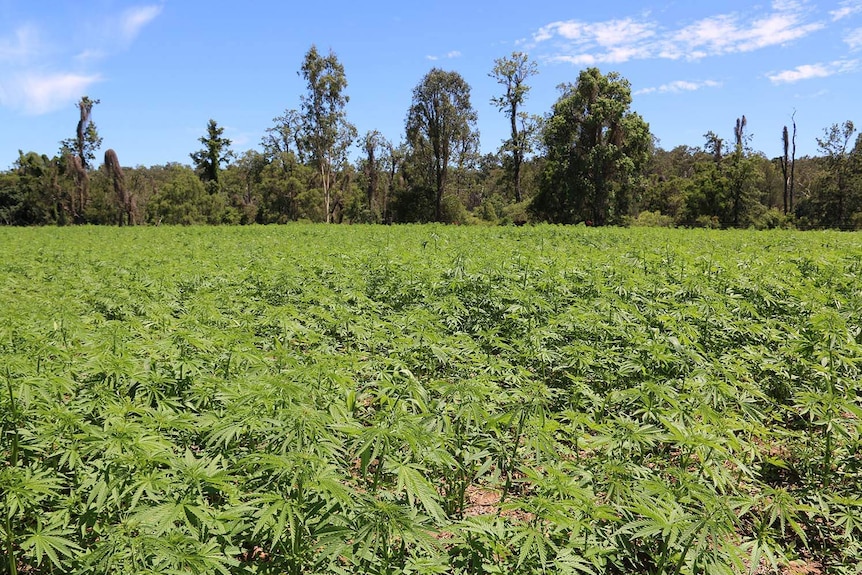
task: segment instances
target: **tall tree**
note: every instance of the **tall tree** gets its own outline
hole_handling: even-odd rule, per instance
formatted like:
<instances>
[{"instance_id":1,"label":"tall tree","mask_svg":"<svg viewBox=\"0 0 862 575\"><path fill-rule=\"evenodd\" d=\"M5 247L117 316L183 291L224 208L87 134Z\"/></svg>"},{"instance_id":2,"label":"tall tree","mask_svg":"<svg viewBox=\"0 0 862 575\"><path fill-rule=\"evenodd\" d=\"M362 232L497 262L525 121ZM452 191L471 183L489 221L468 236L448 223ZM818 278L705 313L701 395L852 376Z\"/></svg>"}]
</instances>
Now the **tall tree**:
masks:
<instances>
[{"instance_id":1,"label":"tall tree","mask_svg":"<svg viewBox=\"0 0 862 575\"><path fill-rule=\"evenodd\" d=\"M531 152L536 123L531 117L520 109L525 100L530 89L526 82L530 77L539 73L535 62L530 61L527 55L521 52L513 52L510 57L497 59L491 75L506 90L502 96L491 98L492 103L507 116L510 122L510 138L504 142L503 150L511 154L511 174L516 202L522 202L521 177L521 167L526 155Z\"/></svg>"},{"instance_id":2,"label":"tall tree","mask_svg":"<svg viewBox=\"0 0 862 575\"><path fill-rule=\"evenodd\" d=\"M61 156L63 160L61 164L64 172L73 178L75 186L75 192L69 195L65 203L65 209L76 223L81 223L89 197L89 178L88 171L91 163L95 158L95 153L101 145L102 139L99 135L95 124L92 120L92 108L101 102L97 99L93 100L84 95L76 105L79 112L79 120L76 127L75 137L61 141Z\"/></svg>"},{"instance_id":3,"label":"tall tree","mask_svg":"<svg viewBox=\"0 0 862 575\"><path fill-rule=\"evenodd\" d=\"M233 155L229 148L231 144L231 140L223 137L224 128L218 126L216 120L210 119L207 126L207 134L198 139L204 146L204 148L189 155L195 165L195 170L202 182L209 185L211 193L218 188L219 176L222 164L228 164Z\"/></svg>"},{"instance_id":4,"label":"tall tree","mask_svg":"<svg viewBox=\"0 0 862 575\"><path fill-rule=\"evenodd\" d=\"M827 171L821 179L816 202L820 205L821 223L830 226L845 227L850 224L849 217L854 211L859 203L853 180L853 166L851 160L851 152L855 149L850 147L852 138L856 131L854 123L848 120L841 124L834 124L824 131L824 138L817 138L818 147L823 155Z\"/></svg>"},{"instance_id":5,"label":"tall tree","mask_svg":"<svg viewBox=\"0 0 862 575\"><path fill-rule=\"evenodd\" d=\"M304 163L303 118L299 111L288 108L282 115L273 119L274 127L268 128L261 142L268 165L261 177L265 181L264 196L258 218L266 223L296 220L297 215L296 199L300 189L307 187L302 183L307 177L303 173L310 169Z\"/></svg>"},{"instance_id":6,"label":"tall tree","mask_svg":"<svg viewBox=\"0 0 862 575\"><path fill-rule=\"evenodd\" d=\"M477 115L470 102L470 87L458 72L447 72L434 67L413 90L412 104L409 110L406 125L406 136L412 152L417 158L427 158L433 180L434 200L434 220L442 221L442 202L445 195L450 163L460 163L465 156L473 153L477 146L478 133L476 129Z\"/></svg>"},{"instance_id":7,"label":"tall tree","mask_svg":"<svg viewBox=\"0 0 862 575\"><path fill-rule=\"evenodd\" d=\"M728 164L728 173L730 188L730 216L733 227L739 227L743 212L749 209L754 200L753 196L755 192L753 188L754 174L754 164L750 161L749 138L746 134L747 118L743 115L736 120L734 128L735 145Z\"/></svg>"},{"instance_id":8,"label":"tall tree","mask_svg":"<svg viewBox=\"0 0 862 575\"><path fill-rule=\"evenodd\" d=\"M547 149L546 167L539 190L530 207L540 217L562 223L589 221L596 225L604 225L620 219L628 209L628 203L648 161L652 142L648 124L636 113L630 111L631 91L629 82L613 71L605 76L596 67L581 71L576 84L561 85L562 94L556 103L544 131L544 143Z\"/></svg>"},{"instance_id":9,"label":"tall tree","mask_svg":"<svg viewBox=\"0 0 862 575\"><path fill-rule=\"evenodd\" d=\"M346 119L346 108L349 98L344 92L347 86L346 76L343 66L331 50L327 56L322 56L313 44L306 55L299 74L307 83L307 92L302 98L303 143L308 152L308 157L317 169L324 198L325 221L330 224L334 207L339 202L333 202L332 190L336 172L347 162L347 151L356 137L356 129Z\"/></svg>"},{"instance_id":10,"label":"tall tree","mask_svg":"<svg viewBox=\"0 0 862 575\"><path fill-rule=\"evenodd\" d=\"M92 120L92 110L94 106L100 103L99 99L91 99L84 95L76 105L79 111L79 120L77 124L75 137L61 141L61 155L75 155L80 159L80 163L84 170L89 170L96 157L95 153L100 148L102 141L95 124Z\"/></svg>"}]
</instances>

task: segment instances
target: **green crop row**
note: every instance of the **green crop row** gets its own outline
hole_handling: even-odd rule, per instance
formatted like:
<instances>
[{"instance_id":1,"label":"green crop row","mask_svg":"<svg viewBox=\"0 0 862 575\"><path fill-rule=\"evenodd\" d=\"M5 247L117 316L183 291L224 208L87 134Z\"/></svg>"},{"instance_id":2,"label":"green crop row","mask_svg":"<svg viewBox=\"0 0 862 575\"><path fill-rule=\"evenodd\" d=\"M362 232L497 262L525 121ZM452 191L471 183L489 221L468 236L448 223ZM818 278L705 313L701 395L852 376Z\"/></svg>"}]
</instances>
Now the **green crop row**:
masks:
<instances>
[{"instance_id":1,"label":"green crop row","mask_svg":"<svg viewBox=\"0 0 862 575\"><path fill-rule=\"evenodd\" d=\"M862 554L862 237L856 234L546 227L523 228L289 226L244 228L0 229L0 560L8 573L226 573L447 573L710 574L796 572L858 573Z\"/></svg>"}]
</instances>

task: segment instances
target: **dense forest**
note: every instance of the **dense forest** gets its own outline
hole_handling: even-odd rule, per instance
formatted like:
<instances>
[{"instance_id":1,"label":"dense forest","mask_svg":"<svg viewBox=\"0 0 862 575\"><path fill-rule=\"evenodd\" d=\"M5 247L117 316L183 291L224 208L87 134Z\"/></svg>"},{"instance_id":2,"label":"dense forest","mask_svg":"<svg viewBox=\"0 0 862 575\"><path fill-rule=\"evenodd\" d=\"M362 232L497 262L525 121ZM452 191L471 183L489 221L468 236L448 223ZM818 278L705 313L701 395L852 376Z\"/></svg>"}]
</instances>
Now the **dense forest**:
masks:
<instances>
[{"instance_id":1,"label":"dense forest","mask_svg":"<svg viewBox=\"0 0 862 575\"><path fill-rule=\"evenodd\" d=\"M200 140L201 149L190 153L191 164L122 167L117 151L108 147L99 166L102 139L93 115L99 100L83 96L77 104L80 116L71 137L62 141L55 155L21 151L11 170L0 172L0 222L7 225L127 224L260 224L306 221L344 223L427 222L517 224L542 221L610 225L771 228L776 227L862 229L862 138L851 121L826 127L817 142L818 156L796 157L796 120L775 130L785 152L771 159L753 149L744 114L705 134L701 145L662 149L650 133L647 121L631 110L631 88L625 77L591 68L581 71L575 83L561 85L559 98L550 111L540 115L526 113L530 79L539 72L535 63L521 52L498 60L489 74L500 83L499 97L492 99L511 134L495 153L481 155L469 85L459 73L433 69L415 86L401 142L391 142L376 130L359 135L347 116L348 97L346 72L334 53L322 54L312 45L299 72L307 87L296 109L287 109L262 136L260 148L238 153L215 120L210 120Z\"/></svg>"}]
</instances>

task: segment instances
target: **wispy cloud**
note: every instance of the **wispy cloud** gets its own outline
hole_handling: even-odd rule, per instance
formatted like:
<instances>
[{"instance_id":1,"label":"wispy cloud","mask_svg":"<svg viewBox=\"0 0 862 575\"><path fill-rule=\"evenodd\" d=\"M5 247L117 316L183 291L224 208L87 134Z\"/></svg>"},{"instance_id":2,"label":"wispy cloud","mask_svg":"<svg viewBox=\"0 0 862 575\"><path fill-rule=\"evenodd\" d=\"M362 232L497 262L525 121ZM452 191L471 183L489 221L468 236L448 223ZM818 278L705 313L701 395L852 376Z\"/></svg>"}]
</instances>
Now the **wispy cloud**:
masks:
<instances>
[{"instance_id":1,"label":"wispy cloud","mask_svg":"<svg viewBox=\"0 0 862 575\"><path fill-rule=\"evenodd\" d=\"M657 58L696 60L710 56L753 51L794 41L823 28L825 24L811 19L808 11L802 3L789 0L775 0L769 9L756 14L719 14L698 20L680 28L668 29L662 27L648 16L596 22L573 20L554 22L540 28L533 34L532 47L547 45L553 53L544 57L548 60L583 65L606 63L620 63L632 60Z\"/></svg>"},{"instance_id":2,"label":"wispy cloud","mask_svg":"<svg viewBox=\"0 0 862 575\"><path fill-rule=\"evenodd\" d=\"M157 17L162 11L163 5L149 5L129 9L121 16L119 28L122 40L127 43L132 42L138 35L143 28Z\"/></svg>"},{"instance_id":3,"label":"wispy cloud","mask_svg":"<svg viewBox=\"0 0 862 575\"><path fill-rule=\"evenodd\" d=\"M656 34L656 27L654 23L627 18L600 22L590 23L572 20L553 22L539 29L534 36L533 41L538 43L553 39L558 40L562 49L552 60L584 65L591 65L601 63L618 63L633 59L648 57L653 40Z\"/></svg>"},{"instance_id":4,"label":"wispy cloud","mask_svg":"<svg viewBox=\"0 0 862 575\"><path fill-rule=\"evenodd\" d=\"M30 61L41 49L41 43L38 32L33 26L20 26L8 37L4 38L0 37L0 62L21 63Z\"/></svg>"},{"instance_id":5,"label":"wispy cloud","mask_svg":"<svg viewBox=\"0 0 862 575\"><path fill-rule=\"evenodd\" d=\"M453 50L441 56L435 55L426 55L426 59L430 61L437 61L441 59L451 59L458 58L462 56L461 52L457 50Z\"/></svg>"},{"instance_id":6,"label":"wispy cloud","mask_svg":"<svg viewBox=\"0 0 862 575\"><path fill-rule=\"evenodd\" d=\"M655 87L649 87L635 91L634 95L658 93L675 93L696 91L705 88L712 88L721 87L721 83L713 80L699 81L689 81L679 80Z\"/></svg>"},{"instance_id":7,"label":"wispy cloud","mask_svg":"<svg viewBox=\"0 0 862 575\"><path fill-rule=\"evenodd\" d=\"M801 65L789 70L767 74L768 79L775 84L783 84L794 83L805 80L817 78L824 78L840 74L852 72L859 69L859 60L839 60L828 63L821 63Z\"/></svg>"},{"instance_id":8,"label":"wispy cloud","mask_svg":"<svg viewBox=\"0 0 862 575\"><path fill-rule=\"evenodd\" d=\"M862 28L857 28L846 35L844 39L846 44L854 51L862 49Z\"/></svg>"},{"instance_id":9,"label":"wispy cloud","mask_svg":"<svg viewBox=\"0 0 862 575\"><path fill-rule=\"evenodd\" d=\"M837 21L846 18L862 11L862 0L846 0L841 2L838 8L829 12L830 15L833 21Z\"/></svg>"},{"instance_id":10,"label":"wispy cloud","mask_svg":"<svg viewBox=\"0 0 862 575\"><path fill-rule=\"evenodd\" d=\"M75 101L88 91L93 85L101 80L100 75L85 75L70 73L42 74L35 73L23 73L7 78L0 78L0 105L21 111L30 115L39 115L55 111Z\"/></svg>"}]
</instances>

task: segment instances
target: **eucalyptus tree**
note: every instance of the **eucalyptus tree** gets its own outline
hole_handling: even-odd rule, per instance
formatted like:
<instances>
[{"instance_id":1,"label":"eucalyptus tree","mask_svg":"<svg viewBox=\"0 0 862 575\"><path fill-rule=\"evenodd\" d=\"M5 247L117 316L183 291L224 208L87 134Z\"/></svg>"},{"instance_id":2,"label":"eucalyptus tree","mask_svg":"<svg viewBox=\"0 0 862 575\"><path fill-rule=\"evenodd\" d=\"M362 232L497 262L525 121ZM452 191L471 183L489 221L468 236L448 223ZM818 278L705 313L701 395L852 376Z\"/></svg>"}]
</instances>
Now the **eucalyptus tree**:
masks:
<instances>
[{"instance_id":1,"label":"eucalyptus tree","mask_svg":"<svg viewBox=\"0 0 862 575\"><path fill-rule=\"evenodd\" d=\"M414 89L406 124L406 135L412 157L423 162L433 180L434 218L437 222L442 220L442 204L446 188L451 163L461 164L464 158L471 156L478 147L477 114L470 102L470 87L460 74L433 68Z\"/></svg>"},{"instance_id":2,"label":"eucalyptus tree","mask_svg":"<svg viewBox=\"0 0 862 575\"><path fill-rule=\"evenodd\" d=\"M541 217L559 223L589 221L597 225L604 225L618 219L626 209L633 189L649 159L651 140L649 126L640 115L629 110L632 101L630 83L614 71L604 76L596 67L581 71L576 84L561 85L562 94L555 104L544 131L544 144L547 149L547 164L539 190L530 207Z\"/></svg>"},{"instance_id":3,"label":"eucalyptus tree","mask_svg":"<svg viewBox=\"0 0 862 575\"><path fill-rule=\"evenodd\" d=\"M491 102L509 118L511 133L510 138L504 142L503 149L511 154L511 174L516 202L522 202L521 177L521 166L526 155L531 152L537 124L534 118L520 110L530 89L526 82L531 76L537 75L538 71L536 63L529 60L528 56L521 52L513 52L511 56L495 60L495 65L490 75L506 90L502 96L492 98Z\"/></svg>"},{"instance_id":4,"label":"eucalyptus tree","mask_svg":"<svg viewBox=\"0 0 862 575\"><path fill-rule=\"evenodd\" d=\"M862 136L857 142L855 149L851 144L856 128L853 122L848 120L840 124L834 124L824 130L824 136L817 139L818 148L824 159L826 171L819 179L818 193L814 201L818 206L821 225L841 227L850 225L850 216L862 205L854 182L853 157L862 154Z\"/></svg>"},{"instance_id":5,"label":"eucalyptus tree","mask_svg":"<svg viewBox=\"0 0 862 575\"><path fill-rule=\"evenodd\" d=\"M335 177L338 171L347 161L347 153L356 137L356 128L347 121L346 108L349 98L344 92L347 86L347 82L344 67L332 51L324 58L313 44L306 54L299 74L307 83L307 93L301 98L302 138L302 145L307 151L308 157L317 170L324 198L325 221L329 224L332 220L333 205L332 190Z\"/></svg>"}]
</instances>

